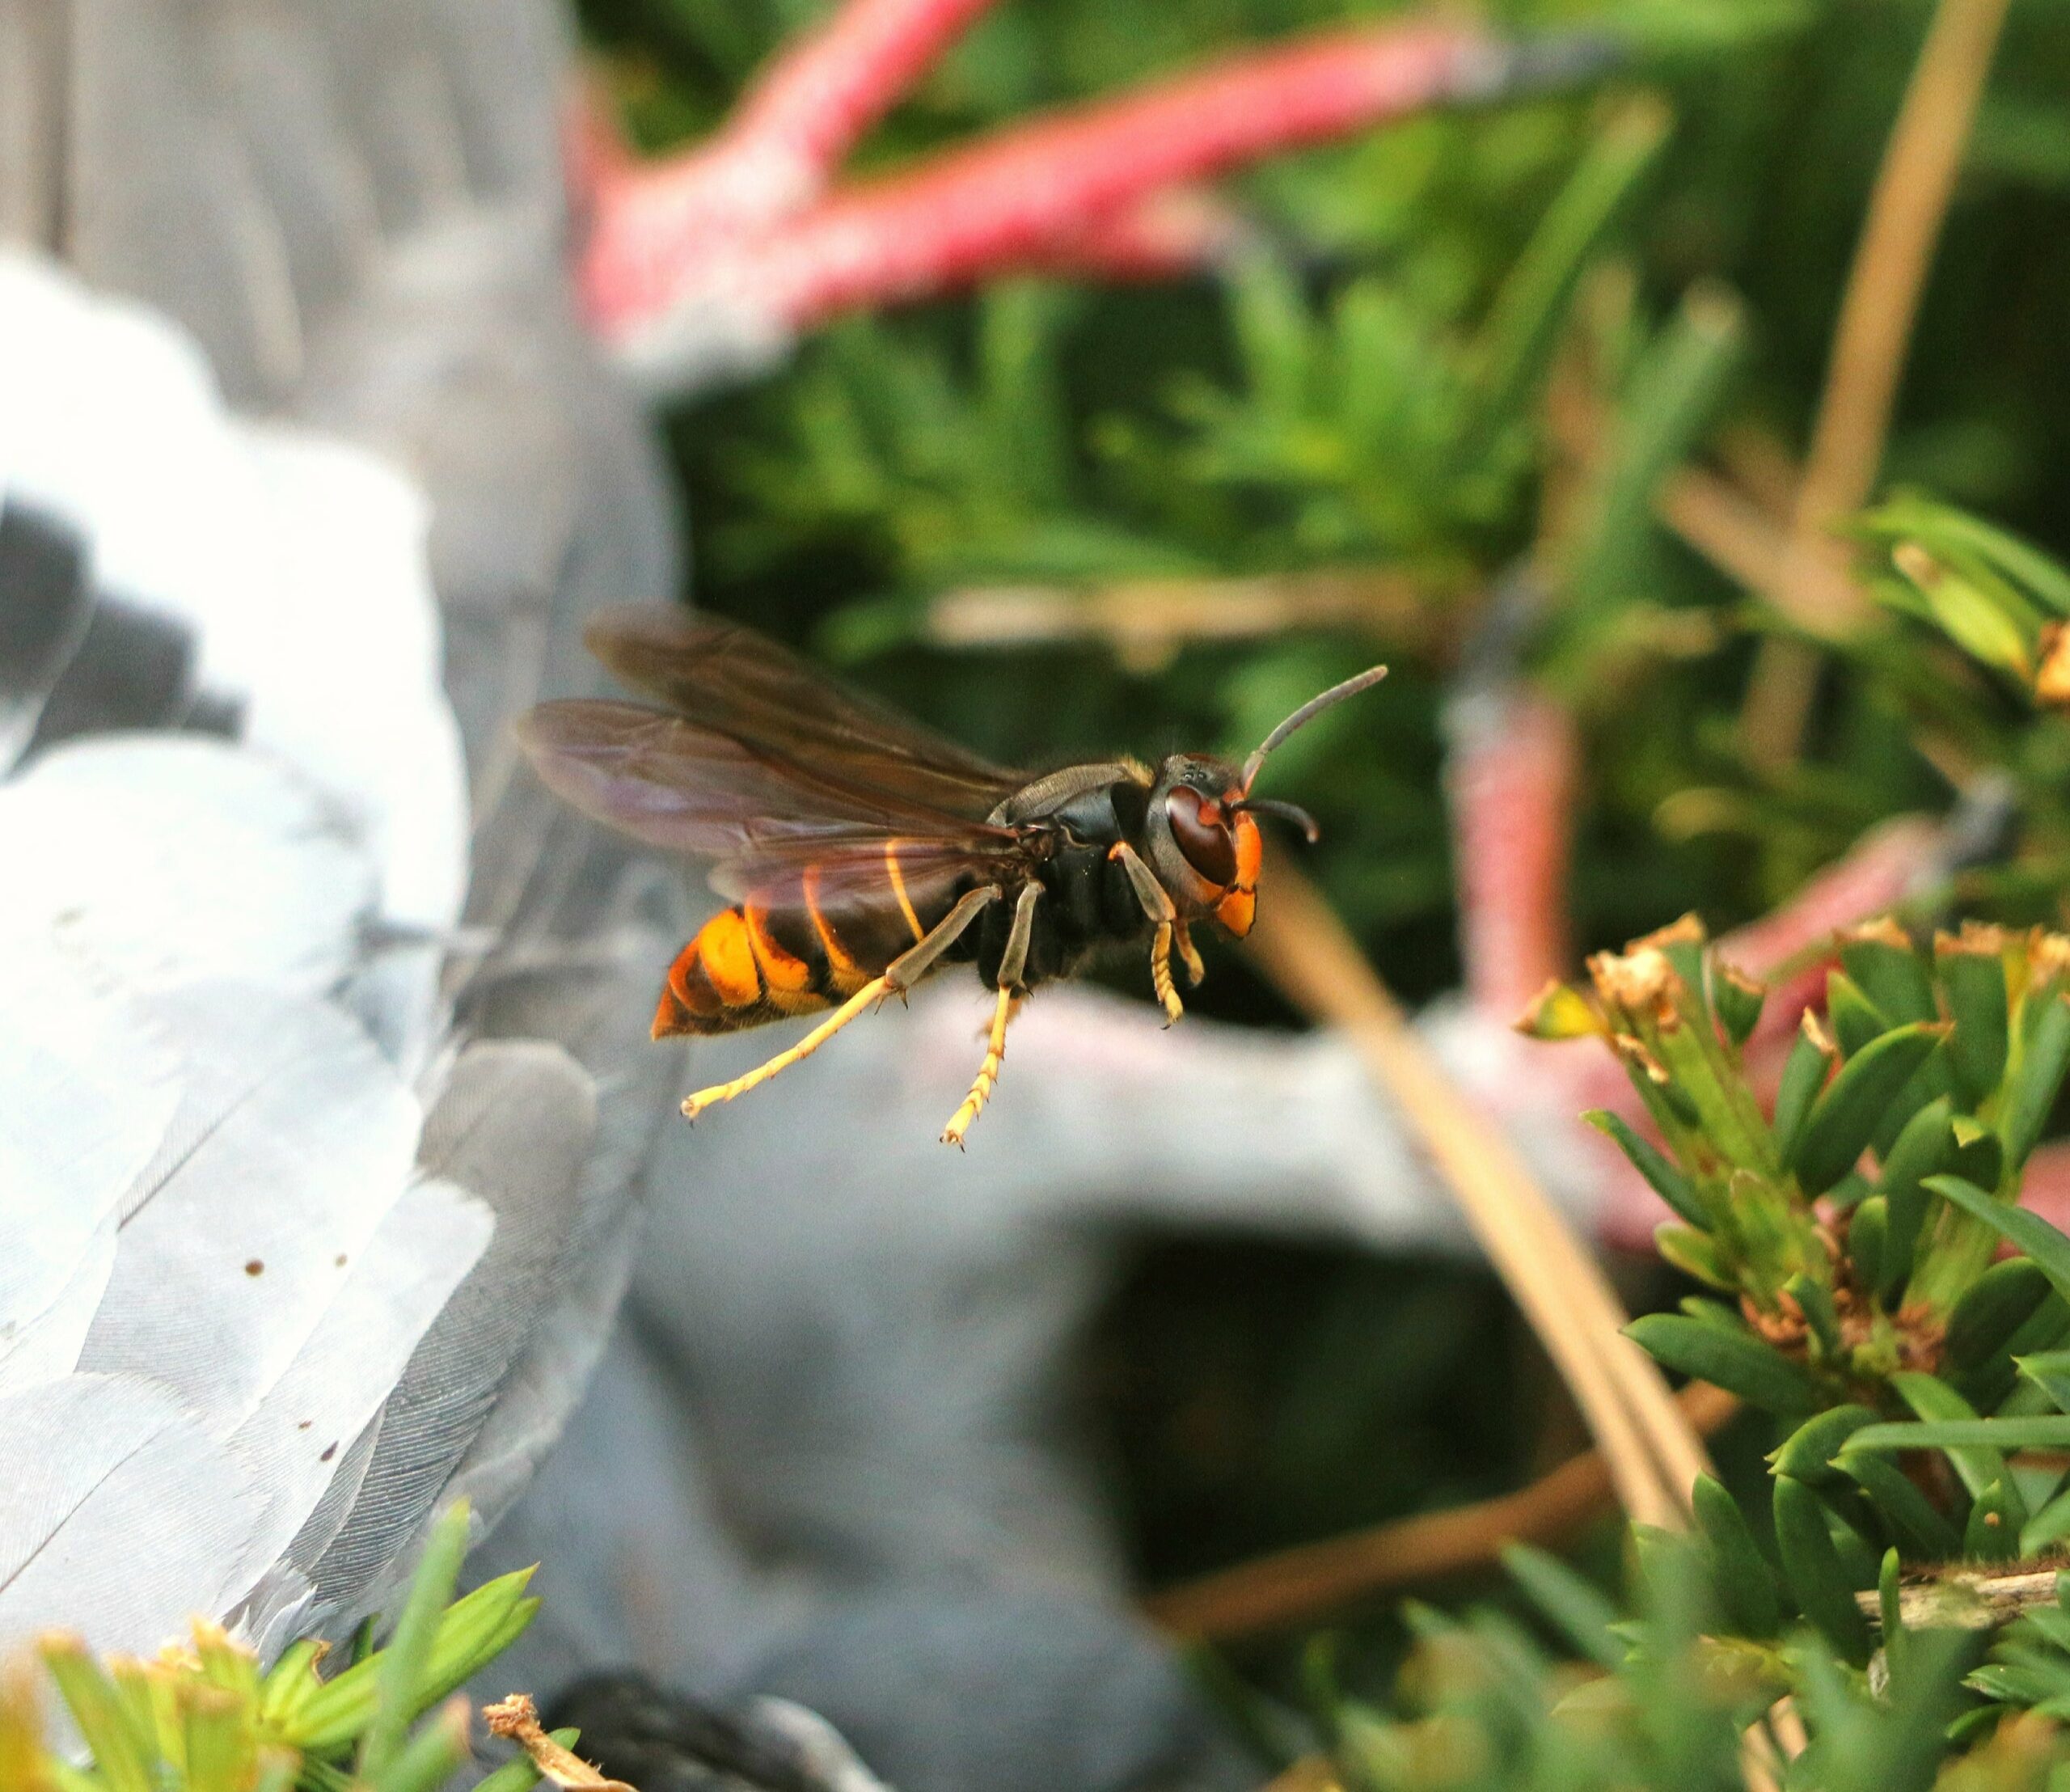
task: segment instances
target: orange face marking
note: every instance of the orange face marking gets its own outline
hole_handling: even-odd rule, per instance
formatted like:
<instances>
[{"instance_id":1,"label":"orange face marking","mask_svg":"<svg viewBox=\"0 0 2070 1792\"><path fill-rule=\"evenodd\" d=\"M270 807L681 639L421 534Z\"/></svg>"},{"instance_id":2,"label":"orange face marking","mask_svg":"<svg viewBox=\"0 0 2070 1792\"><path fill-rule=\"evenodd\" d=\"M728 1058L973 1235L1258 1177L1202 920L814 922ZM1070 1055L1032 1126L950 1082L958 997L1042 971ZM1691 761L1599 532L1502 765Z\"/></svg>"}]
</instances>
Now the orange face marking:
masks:
<instances>
[{"instance_id":1,"label":"orange face marking","mask_svg":"<svg viewBox=\"0 0 2070 1792\"><path fill-rule=\"evenodd\" d=\"M1247 891L1255 890L1261 867L1262 836L1253 815L1240 811L1233 815L1233 838L1237 867L1236 889Z\"/></svg>"},{"instance_id":2,"label":"orange face marking","mask_svg":"<svg viewBox=\"0 0 2070 1792\"><path fill-rule=\"evenodd\" d=\"M1215 920L1234 937L1241 938L1248 934L1254 923L1256 904L1255 891L1235 888L1223 896L1215 905L1214 914Z\"/></svg>"},{"instance_id":3,"label":"orange face marking","mask_svg":"<svg viewBox=\"0 0 2070 1792\"><path fill-rule=\"evenodd\" d=\"M749 904L742 911L754 956L763 978L771 991L792 994L805 991L810 981L810 966L784 949L767 930L767 910Z\"/></svg>"},{"instance_id":4,"label":"orange face marking","mask_svg":"<svg viewBox=\"0 0 2070 1792\"><path fill-rule=\"evenodd\" d=\"M693 942L706 978L721 1000L729 1007L749 1006L760 1000L763 991L749 926L737 910L727 910L708 922Z\"/></svg>"}]
</instances>

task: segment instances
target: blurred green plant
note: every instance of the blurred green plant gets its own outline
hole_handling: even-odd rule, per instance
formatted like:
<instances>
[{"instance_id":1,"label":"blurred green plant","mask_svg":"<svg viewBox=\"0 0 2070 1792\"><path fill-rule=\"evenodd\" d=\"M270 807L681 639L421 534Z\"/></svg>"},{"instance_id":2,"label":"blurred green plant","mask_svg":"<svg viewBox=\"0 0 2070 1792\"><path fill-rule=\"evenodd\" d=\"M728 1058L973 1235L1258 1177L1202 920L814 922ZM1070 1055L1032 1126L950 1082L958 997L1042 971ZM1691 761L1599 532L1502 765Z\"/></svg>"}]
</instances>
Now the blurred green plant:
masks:
<instances>
[{"instance_id":1,"label":"blurred green plant","mask_svg":"<svg viewBox=\"0 0 2070 1792\"><path fill-rule=\"evenodd\" d=\"M77 1637L53 1633L0 1681L0 1786L10 1792L433 1792L470 1760L467 1702L450 1695L518 1638L536 1612L539 1601L526 1592L531 1570L507 1574L450 1600L468 1536L468 1508L458 1502L435 1524L402 1610L382 1648L362 1647L349 1663L326 1676L327 1646L310 1639L294 1643L268 1670L218 1626L196 1621L190 1647L171 1647L150 1660L119 1657L102 1663ZM529 1760L518 1759L483 1780L479 1792L525 1792L539 1777ZM70 1748L45 1728L42 1681L53 1688L81 1746ZM575 1732L555 1735L564 1746Z\"/></svg>"}]
</instances>

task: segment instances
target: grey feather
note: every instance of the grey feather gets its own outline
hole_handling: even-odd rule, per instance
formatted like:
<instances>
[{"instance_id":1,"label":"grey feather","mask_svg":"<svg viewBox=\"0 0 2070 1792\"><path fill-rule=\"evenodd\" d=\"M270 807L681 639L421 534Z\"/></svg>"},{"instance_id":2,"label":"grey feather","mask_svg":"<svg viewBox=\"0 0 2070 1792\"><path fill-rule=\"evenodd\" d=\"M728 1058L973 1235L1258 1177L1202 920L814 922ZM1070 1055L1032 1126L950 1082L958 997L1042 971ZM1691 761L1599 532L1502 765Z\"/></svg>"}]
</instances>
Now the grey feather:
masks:
<instances>
[{"instance_id":1,"label":"grey feather","mask_svg":"<svg viewBox=\"0 0 2070 1792\"><path fill-rule=\"evenodd\" d=\"M349 1606L419 1528L496 1401L509 1370L552 1301L570 1256L568 1236L574 1198L595 1121L594 1090L588 1076L559 1049L535 1042L477 1044L463 1054L425 1131L425 1167L478 1193L496 1215L495 1240L418 1345L384 1410L382 1426L356 1503L336 1541L311 1563L310 1575L323 1606Z\"/></svg>"},{"instance_id":2,"label":"grey feather","mask_svg":"<svg viewBox=\"0 0 2070 1792\"><path fill-rule=\"evenodd\" d=\"M14 869L0 887L0 929L62 940L136 989L161 987L198 977L239 975L312 995L336 988L353 970L362 933L377 911L376 869L314 791L286 767L209 739L137 734L82 740L38 759L24 775L0 787L0 837L6 839Z\"/></svg>"},{"instance_id":3,"label":"grey feather","mask_svg":"<svg viewBox=\"0 0 2070 1792\"><path fill-rule=\"evenodd\" d=\"M264 1504L227 1448L207 1431L166 1387L146 1377L74 1375L0 1397L0 1429L9 1439L10 1473L0 1478L0 1645L13 1646L49 1627L79 1630L98 1648L134 1649L180 1631L192 1612L223 1610L234 1595L237 1566Z\"/></svg>"},{"instance_id":4,"label":"grey feather","mask_svg":"<svg viewBox=\"0 0 2070 1792\"><path fill-rule=\"evenodd\" d=\"M420 1117L416 1103L359 1027L333 1008L246 984L197 983L149 1000L145 1010L164 1036L178 1040L184 1063L184 1097L156 1161L130 1192L115 1270L80 1360L81 1368L152 1376L175 1388L210 1428L226 1436L278 1380L335 1300L408 1180Z\"/></svg>"},{"instance_id":5,"label":"grey feather","mask_svg":"<svg viewBox=\"0 0 2070 1792\"><path fill-rule=\"evenodd\" d=\"M0 499L0 585L11 596L0 614L0 773L18 760L34 735L51 691L84 637L91 610L91 597L82 547L75 534L32 505Z\"/></svg>"},{"instance_id":6,"label":"grey feather","mask_svg":"<svg viewBox=\"0 0 2070 1792\"><path fill-rule=\"evenodd\" d=\"M114 1234L123 1195L154 1156L171 1122L178 1097L179 1059L142 1029L130 1004L46 944L0 935L0 1235L10 1241L0 1260L0 1389L70 1369L112 1262Z\"/></svg>"},{"instance_id":7,"label":"grey feather","mask_svg":"<svg viewBox=\"0 0 2070 1792\"><path fill-rule=\"evenodd\" d=\"M382 1354L373 1350L357 1390L320 1370L351 1287L297 1327L251 1325L213 1376L187 1359L202 1340L137 1283L125 1234L89 1342L94 1361L133 1361L158 1346L176 1382L224 1414L239 1408L238 1454L268 1495L245 1566L268 1554L286 1510L302 1507L243 1615L265 1638L342 1595L388 1585L441 1487L504 1505L549 1444L598 1352L632 1258L639 1176L681 1055L644 1038L657 967L680 942L679 895L652 869L606 845L518 773L509 720L547 691L594 681L578 643L583 619L603 604L674 590L674 552L662 472L651 440L571 315L556 136L567 26L551 0L0 0L0 40L63 78L65 102L0 116L0 136L32 153L0 171L0 195L95 291L144 300L194 334L206 364L175 333L77 291L0 283L23 325L0 333L0 375L32 458L19 469L0 440L0 486L74 522L91 552L91 601L66 665L99 620L117 681L56 719L77 730L120 723L220 729L247 764L264 754L310 795L323 835L344 853L304 906L279 901L316 862L285 830L208 822L222 864L280 854L281 873L239 927L198 918L192 941L154 959L142 944L152 906L124 902L104 860L84 886L99 918L96 962L160 991L152 1031L176 1048L213 1016L178 1008L184 974L226 969L363 1016L384 1054L425 1090L422 1169L479 1190L498 1232L398 1377L397 1396L356 1425ZM234 1143L301 1071L268 1084L215 1073L207 1053L185 1076L184 1105L134 1212L133 1255L163 1249L152 1225L192 1196L189 1219L213 1256L182 1267L216 1297L223 1254L257 1234L201 1200ZM402 501L400 484L310 440L224 425L217 392L235 404L315 424L414 480L429 504ZM368 1186L361 1266L437 1183ZM361 1325L406 1338L434 1287L380 1277ZM472 851L464 919L498 942L480 962L438 962ZM328 1222L307 1210L265 1247L297 1262ZM464 838L451 713L471 773L471 843ZM301 1452L323 1430L344 1441L317 1476ZM309 1098L343 1116L360 1071ZM150 880L167 897L184 888L229 907L235 890ZM458 1236L425 1248L449 1267L466 1256ZM394 1178L394 1133L378 1126L382 1175ZM89 1282L95 1259L76 1247L72 1270Z\"/></svg>"}]
</instances>

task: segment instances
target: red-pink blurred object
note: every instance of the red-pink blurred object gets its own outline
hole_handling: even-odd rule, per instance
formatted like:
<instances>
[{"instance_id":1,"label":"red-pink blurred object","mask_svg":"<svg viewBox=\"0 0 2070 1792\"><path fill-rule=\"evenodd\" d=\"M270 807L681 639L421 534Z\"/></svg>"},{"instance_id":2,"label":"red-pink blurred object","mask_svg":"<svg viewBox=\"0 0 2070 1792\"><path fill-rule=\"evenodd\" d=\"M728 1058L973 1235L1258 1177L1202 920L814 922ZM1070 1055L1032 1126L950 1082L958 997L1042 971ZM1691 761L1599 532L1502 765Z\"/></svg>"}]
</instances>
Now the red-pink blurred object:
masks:
<instances>
[{"instance_id":1,"label":"red-pink blurred object","mask_svg":"<svg viewBox=\"0 0 2070 1792\"><path fill-rule=\"evenodd\" d=\"M1578 750L1571 721L1560 705L1515 682L1476 690L1455 704L1447 783L1461 898L1468 1001L1477 1021L1491 1028L1508 1025L1548 981L1574 972L1566 886ZM1887 911L1948 869L1948 830L1922 817L1906 817L1878 827L1775 911L1717 941L1717 957L1772 987L1761 1020L1745 1049L1757 1090L1771 1098L1803 1011L1822 1009L1836 931ZM1593 1039L1530 1048L1531 1109L1542 1115L1551 1084L1557 1108L1574 1114L1603 1107L1650 1131L1642 1106L1619 1063ZM1599 1236L1613 1247L1649 1253L1654 1228L1671 1214L1614 1146L1577 1118L1574 1126L1601 1167L1603 1198L1596 1211ZM2038 1151L2027 1173L2025 1202L2061 1224L2070 1219L2070 1146ZM1514 1083L1496 1075L1475 1093L1499 1112Z\"/></svg>"},{"instance_id":2,"label":"red-pink blurred object","mask_svg":"<svg viewBox=\"0 0 2070 1792\"><path fill-rule=\"evenodd\" d=\"M1084 106L1052 112L876 180L836 185L837 168L864 133L909 90L990 0L852 0L774 61L710 142L644 166L615 146L594 110L574 130L569 164L589 226L578 273L589 318L606 341L657 382L682 390L767 364L801 332L846 311L918 298L1007 272L1061 271L1124 278L1162 277L1214 263L1243 236L1233 217L1199 190L1202 184L1243 163L1447 104L1474 102L1595 73L1615 57L1600 40L1578 36L1510 44L1462 23L1415 22L1357 26L1298 36Z\"/></svg>"}]
</instances>

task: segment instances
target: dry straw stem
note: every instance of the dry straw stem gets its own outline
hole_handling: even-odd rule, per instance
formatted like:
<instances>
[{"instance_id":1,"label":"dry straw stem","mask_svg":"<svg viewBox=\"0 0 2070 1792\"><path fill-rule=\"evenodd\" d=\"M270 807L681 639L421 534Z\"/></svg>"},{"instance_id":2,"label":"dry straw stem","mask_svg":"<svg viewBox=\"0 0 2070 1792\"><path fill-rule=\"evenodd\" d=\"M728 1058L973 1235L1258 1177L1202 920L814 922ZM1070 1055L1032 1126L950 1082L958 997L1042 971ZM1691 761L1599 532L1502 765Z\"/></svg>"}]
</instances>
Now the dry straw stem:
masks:
<instances>
[{"instance_id":1,"label":"dry straw stem","mask_svg":"<svg viewBox=\"0 0 2070 1792\"><path fill-rule=\"evenodd\" d=\"M1841 304L1827 378L1795 505L1788 574L1770 594L1793 620L1815 636L1838 636L1861 619L1864 599L1844 575L1843 551L1827 534L1836 520L1861 507L1873 492L1920 299L2004 23L2009 0L1941 0L1886 148ZM1817 652L1807 643L1770 641L1758 659L1742 721L1747 751L1759 763L1778 764L1795 755L1816 686Z\"/></svg>"},{"instance_id":2,"label":"dry straw stem","mask_svg":"<svg viewBox=\"0 0 2070 1792\"><path fill-rule=\"evenodd\" d=\"M1608 1511L1616 1500L1609 1470L1599 1450L1575 1456L1523 1489L1489 1500L1402 1519L1322 1542L1282 1551L1160 1591L1145 1602L1149 1616L1168 1630L1187 1638L1218 1642L1308 1623L1350 1603L1492 1566L1511 1542L1552 1545L1574 1535ZM1734 1397L1706 1384L1693 1384L1679 1396L1680 1410L1696 1432L1708 1436L1738 1410Z\"/></svg>"},{"instance_id":3,"label":"dry straw stem","mask_svg":"<svg viewBox=\"0 0 2070 1792\"><path fill-rule=\"evenodd\" d=\"M1256 640L1305 628L1350 628L1383 637L1399 652L1431 645L1457 626L1457 609L1432 602L1411 578L1378 568L1347 567L1227 577L1132 578L1075 591L1054 585L974 587L946 592L932 602L927 619L931 639L957 649L1016 646L1039 642L1090 640L1106 642L1131 671L1156 671L1189 641Z\"/></svg>"},{"instance_id":4,"label":"dry straw stem","mask_svg":"<svg viewBox=\"0 0 2070 1792\"><path fill-rule=\"evenodd\" d=\"M1743 1733L1741 1752L1742 1777L1748 1792L1780 1792L1789 1764L1808 1747L1808 1735L1792 1700L1786 1697L1773 1704L1762 1718Z\"/></svg>"},{"instance_id":5,"label":"dry straw stem","mask_svg":"<svg viewBox=\"0 0 2070 1792\"><path fill-rule=\"evenodd\" d=\"M1620 1333L1628 1317L1595 1261L1536 1183L1506 1138L1450 1084L1328 904L1282 855L1276 855L1267 877L1274 894L1250 942L1265 974L1304 1013L1345 1030L1396 1109L1415 1130L1458 1201L1468 1225L1570 1388L1627 1514L1633 1521L1676 1528L1687 1524L1691 1485L1709 1465L1702 1445L1650 1359Z\"/></svg>"}]
</instances>

